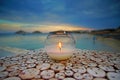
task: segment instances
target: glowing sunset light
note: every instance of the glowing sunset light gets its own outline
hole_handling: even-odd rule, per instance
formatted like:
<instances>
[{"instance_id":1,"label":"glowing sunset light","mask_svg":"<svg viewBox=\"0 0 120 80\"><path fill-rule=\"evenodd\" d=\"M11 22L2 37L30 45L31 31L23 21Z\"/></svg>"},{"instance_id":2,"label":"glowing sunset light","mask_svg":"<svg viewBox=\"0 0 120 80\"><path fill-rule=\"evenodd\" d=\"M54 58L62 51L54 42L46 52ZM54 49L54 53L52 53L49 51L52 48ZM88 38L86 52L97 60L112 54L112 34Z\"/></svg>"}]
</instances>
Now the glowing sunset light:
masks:
<instances>
[{"instance_id":1,"label":"glowing sunset light","mask_svg":"<svg viewBox=\"0 0 120 80\"><path fill-rule=\"evenodd\" d=\"M93 30L90 28L81 27L69 25L47 25L43 27L34 27L35 30L39 30L43 32L48 32L62 30L69 31L82 30ZM33 30L33 29L32 28L32 30Z\"/></svg>"},{"instance_id":2,"label":"glowing sunset light","mask_svg":"<svg viewBox=\"0 0 120 80\"><path fill-rule=\"evenodd\" d=\"M68 31L83 30L91 30L93 29L89 28L77 26L65 24L29 24L15 23L0 23L0 29L6 31L14 31L23 30L28 32L39 31L46 33L47 32L56 31L61 30Z\"/></svg>"}]
</instances>

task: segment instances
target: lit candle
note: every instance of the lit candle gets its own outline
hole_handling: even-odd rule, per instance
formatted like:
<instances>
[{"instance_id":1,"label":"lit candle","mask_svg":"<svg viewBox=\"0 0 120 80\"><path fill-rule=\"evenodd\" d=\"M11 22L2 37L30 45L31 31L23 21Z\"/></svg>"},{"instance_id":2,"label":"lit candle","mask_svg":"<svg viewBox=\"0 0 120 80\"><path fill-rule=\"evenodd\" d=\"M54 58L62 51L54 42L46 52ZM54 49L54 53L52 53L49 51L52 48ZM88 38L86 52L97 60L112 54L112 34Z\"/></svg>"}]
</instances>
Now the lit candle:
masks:
<instances>
[{"instance_id":1,"label":"lit candle","mask_svg":"<svg viewBox=\"0 0 120 80\"><path fill-rule=\"evenodd\" d=\"M68 33L64 31L57 31L55 32L51 32L47 37L47 38L45 42L45 49L49 57L56 60L64 60L70 58L74 52L73 52L75 48L75 41L71 34Z\"/></svg>"},{"instance_id":2,"label":"lit candle","mask_svg":"<svg viewBox=\"0 0 120 80\"><path fill-rule=\"evenodd\" d=\"M65 46L62 42L58 42L57 45L57 47L53 45L49 46L46 47L47 54L48 54L50 58L57 60L65 60L71 57L73 53L73 47L67 46Z\"/></svg>"}]
</instances>

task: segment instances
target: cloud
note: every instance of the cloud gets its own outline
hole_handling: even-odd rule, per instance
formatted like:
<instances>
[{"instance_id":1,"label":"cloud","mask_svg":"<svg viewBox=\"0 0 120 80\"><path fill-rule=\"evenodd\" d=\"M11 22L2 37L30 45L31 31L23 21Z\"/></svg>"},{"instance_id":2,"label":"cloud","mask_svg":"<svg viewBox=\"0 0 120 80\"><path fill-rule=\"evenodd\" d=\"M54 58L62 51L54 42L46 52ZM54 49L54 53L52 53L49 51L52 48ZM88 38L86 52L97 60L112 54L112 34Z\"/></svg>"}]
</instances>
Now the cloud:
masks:
<instances>
[{"instance_id":1,"label":"cloud","mask_svg":"<svg viewBox=\"0 0 120 80\"><path fill-rule=\"evenodd\" d=\"M9 31L13 31L20 30L20 26L22 25L18 24L9 24L5 23L1 24L0 22L0 30Z\"/></svg>"},{"instance_id":2,"label":"cloud","mask_svg":"<svg viewBox=\"0 0 120 80\"><path fill-rule=\"evenodd\" d=\"M42 9L48 12L57 12L64 11L65 7L65 2L61 0L62 1L56 0L41 0L41 3L44 5L42 7L44 8Z\"/></svg>"},{"instance_id":3,"label":"cloud","mask_svg":"<svg viewBox=\"0 0 120 80\"><path fill-rule=\"evenodd\" d=\"M96 18L102 18L111 17L117 15L119 15L120 13L120 7L119 9L120 5L120 1L118 2L116 2L112 0L105 0L107 1L103 0L99 1L101 0L95 0L95 2L93 3L89 3L87 4L85 9L82 10L83 15L85 15L89 17Z\"/></svg>"},{"instance_id":4,"label":"cloud","mask_svg":"<svg viewBox=\"0 0 120 80\"><path fill-rule=\"evenodd\" d=\"M116 24L116 21L118 26L120 20L117 18L120 18L119 16L120 12L120 1L118 0L35 0L37 1L29 0L19 1L15 0L5 1L5 0L0 3L0 19L5 20L7 20L24 24L28 23L29 24L42 24L47 22L48 23L52 23L67 24L78 25L93 26L98 27L99 25L102 26L109 26L107 23L108 21L110 25L115 24ZM114 21L112 21L113 20L115 20L114 23L110 23ZM100 25L104 23L106 23L107 24L102 25ZM111 19L111 21L110 20L108 19Z\"/></svg>"}]
</instances>

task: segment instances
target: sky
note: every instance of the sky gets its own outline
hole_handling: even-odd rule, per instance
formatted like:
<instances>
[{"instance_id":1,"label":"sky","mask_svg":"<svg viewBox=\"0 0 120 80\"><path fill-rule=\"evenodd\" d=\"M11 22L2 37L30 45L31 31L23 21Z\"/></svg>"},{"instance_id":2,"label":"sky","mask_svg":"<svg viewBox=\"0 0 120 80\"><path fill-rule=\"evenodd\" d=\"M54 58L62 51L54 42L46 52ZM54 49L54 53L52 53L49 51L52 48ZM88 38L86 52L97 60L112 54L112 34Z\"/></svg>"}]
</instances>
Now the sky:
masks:
<instances>
[{"instance_id":1,"label":"sky","mask_svg":"<svg viewBox=\"0 0 120 80\"><path fill-rule=\"evenodd\" d=\"M120 0L0 0L0 31L3 32L11 31L24 30L30 32L37 30L38 31L46 32L58 30L90 30L97 29L114 28L118 28L116 27L120 26Z\"/></svg>"}]
</instances>

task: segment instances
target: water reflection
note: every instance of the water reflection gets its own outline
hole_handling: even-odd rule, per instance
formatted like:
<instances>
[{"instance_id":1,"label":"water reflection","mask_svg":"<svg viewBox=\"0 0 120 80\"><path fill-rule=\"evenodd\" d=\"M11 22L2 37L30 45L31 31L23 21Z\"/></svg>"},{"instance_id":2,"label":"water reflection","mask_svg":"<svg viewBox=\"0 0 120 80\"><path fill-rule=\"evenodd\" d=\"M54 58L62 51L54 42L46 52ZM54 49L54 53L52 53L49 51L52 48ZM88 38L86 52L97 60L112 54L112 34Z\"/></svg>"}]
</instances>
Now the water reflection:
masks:
<instances>
[{"instance_id":1,"label":"water reflection","mask_svg":"<svg viewBox=\"0 0 120 80\"><path fill-rule=\"evenodd\" d=\"M3 36L1 37L0 35L0 46L7 46L20 48L31 49L35 49L40 48L44 46L44 40L46 39L46 35L15 35L11 36Z\"/></svg>"},{"instance_id":2,"label":"water reflection","mask_svg":"<svg viewBox=\"0 0 120 80\"><path fill-rule=\"evenodd\" d=\"M117 42L113 40L106 41L108 40L101 38L99 38L99 37L87 34L72 34L75 39L76 43L76 48L84 49L93 50L97 50L102 51L100 50L108 51L119 52L120 50L119 41ZM33 34L35 35L13 35L7 36L9 35L5 36L0 36L0 46L6 46L19 48L28 49L36 49L43 48L44 46L44 42L48 34L41 34L37 35Z\"/></svg>"}]
</instances>

